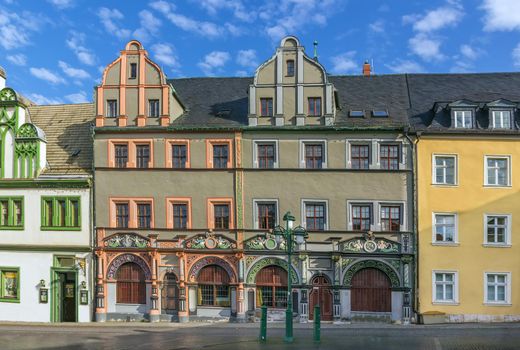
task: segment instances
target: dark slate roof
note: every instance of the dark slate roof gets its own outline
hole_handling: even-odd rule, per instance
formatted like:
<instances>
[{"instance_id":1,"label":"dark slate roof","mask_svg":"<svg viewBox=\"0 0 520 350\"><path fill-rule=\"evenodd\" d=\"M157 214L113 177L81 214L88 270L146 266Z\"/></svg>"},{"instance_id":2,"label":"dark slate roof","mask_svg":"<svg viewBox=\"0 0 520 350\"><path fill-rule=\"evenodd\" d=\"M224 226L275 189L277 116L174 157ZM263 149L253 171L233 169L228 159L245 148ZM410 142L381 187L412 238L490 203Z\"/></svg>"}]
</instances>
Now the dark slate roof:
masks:
<instances>
[{"instance_id":1,"label":"dark slate roof","mask_svg":"<svg viewBox=\"0 0 520 350\"><path fill-rule=\"evenodd\" d=\"M42 174L57 175L88 175L91 171L93 152L93 147L91 129L94 122L94 105L91 103L83 104L30 106L29 110L31 122L43 130L46 134L47 146L47 161L48 165Z\"/></svg>"}]
</instances>

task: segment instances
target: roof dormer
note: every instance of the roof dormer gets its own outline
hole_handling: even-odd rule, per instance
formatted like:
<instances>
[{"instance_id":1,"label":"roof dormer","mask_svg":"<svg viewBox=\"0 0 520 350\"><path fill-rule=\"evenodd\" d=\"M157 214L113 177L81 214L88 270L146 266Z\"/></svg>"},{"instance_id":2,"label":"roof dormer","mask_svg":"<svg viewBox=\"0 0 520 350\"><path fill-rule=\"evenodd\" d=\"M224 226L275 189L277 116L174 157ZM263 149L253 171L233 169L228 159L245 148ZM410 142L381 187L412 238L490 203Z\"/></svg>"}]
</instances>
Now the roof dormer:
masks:
<instances>
[{"instance_id":1,"label":"roof dormer","mask_svg":"<svg viewBox=\"0 0 520 350\"><path fill-rule=\"evenodd\" d=\"M499 99L488 103L485 106L488 112L489 123L488 129L514 129L514 114L517 108L517 104L508 100L503 99Z\"/></svg>"},{"instance_id":2,"label":"roof dormer","mask_svg":"<svg viewBox=\"0 0 520 350\"><path fill-rule=\"evenodd\" d=\"M476 112L478 107L479 107L478 103L473 102L468 100L458 100L447 105L447 109L450 111L451 119L451 127L455 128L464 129L472 129L476 128Z\"/></svg>"}]
</instances>

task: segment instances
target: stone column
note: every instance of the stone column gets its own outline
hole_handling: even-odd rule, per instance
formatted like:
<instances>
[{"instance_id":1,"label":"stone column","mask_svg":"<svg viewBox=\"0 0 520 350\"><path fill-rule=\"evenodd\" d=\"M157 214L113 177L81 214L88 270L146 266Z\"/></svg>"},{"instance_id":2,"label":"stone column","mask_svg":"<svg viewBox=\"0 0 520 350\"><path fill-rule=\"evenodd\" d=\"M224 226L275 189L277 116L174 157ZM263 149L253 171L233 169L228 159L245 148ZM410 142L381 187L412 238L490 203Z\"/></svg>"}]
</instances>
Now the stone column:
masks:
<instances>
[{"instance_id":1,"label":"stone column","mask_svg":"<svg viewBox=\"0 0 520 350\"><path fill-rule=\"evenodd\" d=\"M333 320L338 322L341 318L341 313L340 290L339 290L341 283L341 256L338 254L333 254L332 257L334 275L333 288L334 289L333 294Z\"/></svg>"},{"instance_id":2,"label":"stone column","mask_svg":"<svg viewBox=\"0 0 520 350\"><path fill-rule=\"evenodd\" d=\"M96 291L96 299L95 322L105 322L107 318L106 308L105 301L105 288L103 278L104 280L103 266L103 262L104 252L99 251L96 252L97 262L97 268Z\"/></svg>"},{"instance_id":3,"label":"stone column","mask_svg":"<svg viewBox=\"0 0 520 350\"><path fill-rule=\"evenodd\" d=\"M178 253L179 261L179 269L180 273L179 290L179 310L178 312L179 322L183 323L189 321L187 289L185 282L185 253Z\"/></svg>"},{"instance_id":4,"label":"stone column","mask_svg":"<svg viewBox=\"0 0 520 350\"><path fill-rule=\"evenodd\" d=\"M237 322L245 322L246 318L246 312L244 290L244 280L245 262L244 258L245 258L243 254L237 255L238 259L238 274L239 282L237 290Z\"/></svg>"},{"instance_id":5,"label":"stone column","mask_svg":"<svg viewBox=\"0 0 520 350\"><path fill-rule=\"evenodd\" d=\"M160 319L160 312L158 308L158 297L157 274L156 272L157 268L157 261L156 263L157 255L157 251L151 252L152 259L152 277L151 300L151 309L149 314L150 316L150 322L158 322Z\"/></svg>"}]
</instances>

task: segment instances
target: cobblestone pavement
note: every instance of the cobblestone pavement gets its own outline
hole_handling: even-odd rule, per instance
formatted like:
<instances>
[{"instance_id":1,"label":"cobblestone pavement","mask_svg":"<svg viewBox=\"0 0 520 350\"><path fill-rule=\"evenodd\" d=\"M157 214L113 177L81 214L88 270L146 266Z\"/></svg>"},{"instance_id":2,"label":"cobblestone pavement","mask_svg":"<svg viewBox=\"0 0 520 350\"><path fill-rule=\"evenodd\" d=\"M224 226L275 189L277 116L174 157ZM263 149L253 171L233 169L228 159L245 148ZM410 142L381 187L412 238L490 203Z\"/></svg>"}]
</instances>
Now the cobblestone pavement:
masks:
<instances>
[{"instance_id":1,"label":"cobblestone pavement","mask_svg":"<svg viewBox=\"0 0 520 350\"><path fill-rule=\"evenodd\" d=\"M138 324L88 324L78 325L0 324L0 350L17 349L169 349L186 350L197 349L220 350L243 349L248 350L263 349L329 349L392 350L396 349L447 350L455 349L468 350L477 350L520 349L520 324L412 326L403 326L372 324L350 325L322 325L322 342L316 345L312 339L312 325L295 325L295 341L291 345L283 342L284 328L281 324L268 325L268 339L266 343L258 342L258 324L229 324L192 323L182 325L176 324L160 325Z\"/></svg>"}]
</instances>

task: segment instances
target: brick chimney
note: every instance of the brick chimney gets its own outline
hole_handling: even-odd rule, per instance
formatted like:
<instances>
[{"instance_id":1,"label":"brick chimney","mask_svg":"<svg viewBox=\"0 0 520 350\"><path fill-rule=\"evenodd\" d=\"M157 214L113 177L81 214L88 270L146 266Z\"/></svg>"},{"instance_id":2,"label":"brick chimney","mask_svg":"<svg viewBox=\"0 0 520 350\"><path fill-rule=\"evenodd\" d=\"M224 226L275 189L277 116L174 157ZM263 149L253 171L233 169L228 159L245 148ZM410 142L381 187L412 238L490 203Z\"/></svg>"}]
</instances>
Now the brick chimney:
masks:
<instances>
[{"instance_id":1,"label":"brick chimney","mask_svg":"<svg viewBox=\"0 0 520 350\"><path fill-rule=\"evenodd\" d=\"M371 75L372 69L370 63L368 61L365 61L364 65L363 63L363 70L362 72L364 76L369 76Z\"/></svg>"},{"instance_id":2,"label":"brick chimney","mask_svg":"<svg viewBox=\"0 0 520 350\"><path fill-rule=\"evenodd\" d=\"M7 76L5 71L0 65L0 90L2 90L6 85L6 80Z\"/></svg>"}]
</instances>

